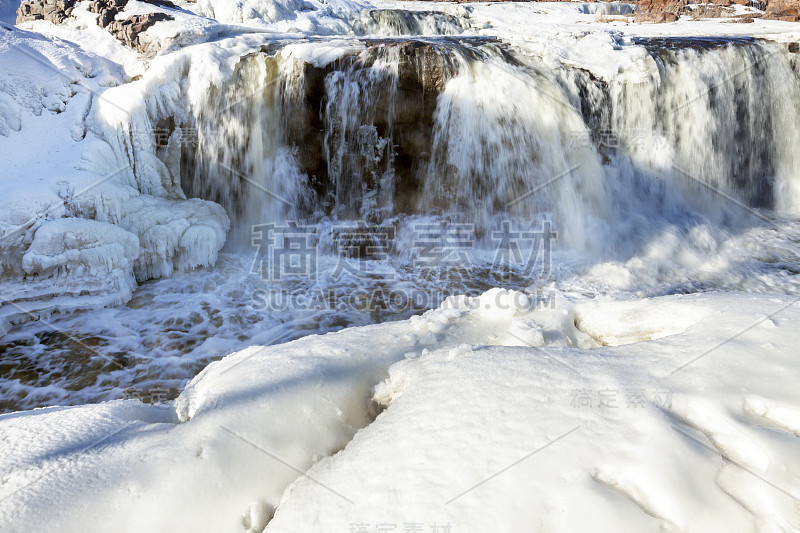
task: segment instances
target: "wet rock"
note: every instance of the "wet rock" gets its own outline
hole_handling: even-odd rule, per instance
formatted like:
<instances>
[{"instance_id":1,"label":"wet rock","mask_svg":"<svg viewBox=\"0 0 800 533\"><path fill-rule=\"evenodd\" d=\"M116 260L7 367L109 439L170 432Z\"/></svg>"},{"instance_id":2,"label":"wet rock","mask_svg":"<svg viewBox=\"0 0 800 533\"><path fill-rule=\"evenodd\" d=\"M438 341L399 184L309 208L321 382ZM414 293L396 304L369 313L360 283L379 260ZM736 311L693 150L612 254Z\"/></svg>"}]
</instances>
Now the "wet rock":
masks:
<instances>
[{"instance_id":1,"label":"wet rock","mask_svg":"<svg viewBox=\"0 0 800 533\"><path fill-rule=\"evenodd\" d=\"M388 164L394 175L395 197L410 205L421 191L414 177L416 170L430 159L436 102L447 81L457 73L456 46L463 53L460 43L434 43L410 40L370 40L366 51L323 67L306 63L303 67L303 90L294 102L288 102L284 126L288 144L292 147L302 171L308 175L318 195L323 197L332 190L334 181L326 156L326 134L339 134L340 129L327 122L325 110L333 96L326 92L325 80L337 72L353 80L383 58L397 57L397 78L387 76L371 89L374 94L371 106L366 102L357 119L360 124L358 131L341 132L348 144L352 141L351 156L337 172L346 176L360 175L368 182L376 169ZM391 143L384 152L366 153L361 145L368 133L372 141L384 139ZM397 205L399 212L409 206Z\"/></svg>"}]
</instances>

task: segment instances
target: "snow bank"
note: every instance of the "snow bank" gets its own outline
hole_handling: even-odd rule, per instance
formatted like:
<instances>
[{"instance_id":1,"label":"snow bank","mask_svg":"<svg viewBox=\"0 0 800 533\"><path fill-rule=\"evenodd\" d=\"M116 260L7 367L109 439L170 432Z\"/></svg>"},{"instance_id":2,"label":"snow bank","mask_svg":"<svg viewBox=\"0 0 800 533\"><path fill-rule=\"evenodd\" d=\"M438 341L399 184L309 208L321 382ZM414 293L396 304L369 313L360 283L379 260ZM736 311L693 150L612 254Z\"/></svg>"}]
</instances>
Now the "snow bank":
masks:
<instances>
[{"instance_id":1,"label":"snow bank","mask_svg":"<svg viewBox=\"0 0 800 533\"><path fill-rule=\"evenodd\" d=\"M635 304L599 301L574 308L558 297L556 308L535 308L522 294L495 289L478 298L452 298L441 308L406 321L351 329L271 347L252 347L208 366L170 407L123 401L73 408L52 408L0 417L5 481L0 492L0 519L11 533L57 525L59 531L263 531L348 531L356 524L396 524L451 525L452 531L518 531L535 523L545 531L712 531L791 530L798 522L798 456L795 452L799 395L789 369L800 335L792 325L800 316L800 307L789 299L731 294L664 297ZM573 325L578 315L582 327L605 339L629 336L630 326L607 316L627 317L657 340L604 348ZM680 333L668 323L679 313L686 320ZM516 332L525 329L540 332L520 340Z\"/></svg>"},{"instance_id":2,"label":"snow bank","mask_svg":"<svg viewBox=\"0 0 800 533\"><path fill-rule=\"evenodd\" d=\"M194 10L199 14L225 23L240 24L256 27L267 27L273 30L295 33L313 33L319 35L326 35L346 33L350 28L350 22L364 9L371 7L369 3L352 0L245 0L234 2L227 0L198 0Z\"/></svg>"},{"instance_id":3,"label":"snow bank","mask_svg":"<svg viewBox=\"0 0 800 533\"><path fill-rule=\"evenodd\" d=\"M372 424L356 435L343 451L318 463L288 488L267 531L334 531L356 526L376 531L379 524L396 525L397 530L415 523L427 529L449 525L452 531L520 531L532 527L544 531L753 531L794 531L800 518L797 507L800 490L796 476L800 463L794 449L798 394L784 369L794 364L787 328L800 309L790 301L720 295L664 298L636 303L598 302L576 309L582 324L607 339L629 336L632 323L662 340L594 350L474 347L444 348L398 362L389 369L389 377L376 388L375 401L386 409ZM749 326L751 332L711 352L714 345L727 340ZM679 334L671 324L683 320L687 331ZM682 366L705 352L707 356L686 367Z\"/></svg>"}]
</instances>

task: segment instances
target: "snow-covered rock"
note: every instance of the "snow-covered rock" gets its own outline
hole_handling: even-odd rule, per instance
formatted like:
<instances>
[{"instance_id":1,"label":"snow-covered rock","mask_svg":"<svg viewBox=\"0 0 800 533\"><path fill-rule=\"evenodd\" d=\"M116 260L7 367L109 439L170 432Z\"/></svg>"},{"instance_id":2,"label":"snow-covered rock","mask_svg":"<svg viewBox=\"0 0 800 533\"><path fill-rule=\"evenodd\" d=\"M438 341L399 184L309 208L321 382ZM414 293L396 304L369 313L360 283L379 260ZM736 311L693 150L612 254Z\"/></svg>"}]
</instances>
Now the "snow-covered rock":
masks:
<instances>
[{"instance_id":1,"label":"snow-covered rock","mask_svg":"<svg viewBox=\"0 0 800 533\"><path fill-rule=\"evenodd\" d=\"M118 269L124 269L139 256L139 240L135 235L111 224L84 219L65 218L45 222L37 229L32 243L22 259L22 267L27 274L46 275L56 271L67 274L73 273L95 275L99 273L109 274Z\"/></svg>"},{"instance_id":2,"label":"snow-covered rock","mask_svg":"<svg viewBox=\"0 0 800 533\"><path fill-rule=\"evenodd\" d=\"M188 200L159 162L140 166L139 172L147 177L137 182L133 168L124 151L115 152L103 137L113 138L109 127L96 117L99 102L105 101L107 88L130 81L122 65L99 57L68 42L46 39L25 30L3 30L0 34L0 99L4 103L0 112L0 144L4 157L0 178L4 193L0 203L0 280L4 288L0 303L0 333L10 324L57 312L122 303L129 299L138 280L170 275L174 270L212 265L229 229L229 220L221 206L198 199Z\"/></svg>"}]
</instances>

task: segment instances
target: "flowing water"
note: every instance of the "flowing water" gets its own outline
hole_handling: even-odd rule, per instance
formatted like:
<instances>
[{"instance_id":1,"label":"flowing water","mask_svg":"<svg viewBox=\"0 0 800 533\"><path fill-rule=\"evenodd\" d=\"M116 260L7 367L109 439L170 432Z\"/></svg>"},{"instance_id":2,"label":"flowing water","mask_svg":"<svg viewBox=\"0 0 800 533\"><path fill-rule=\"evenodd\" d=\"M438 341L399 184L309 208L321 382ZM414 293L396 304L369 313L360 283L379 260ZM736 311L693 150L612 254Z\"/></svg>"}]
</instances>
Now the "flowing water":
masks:
<instances>
[{"instance_id":1,"label":"flowing water","mask_svg":"<svg viewBox=\"0 0 800 533\"><path fill-rule=\"evenodd\" d=\"M160 124L196 135L173 136L157 150L188 195L220 202L234 223L218 265L143 283L128 305L25 324L0 339L1 411L129 397L170 398L207 363L251 344L271 344L351 326L403 318L439 304L448 294L480 292L495 285L527 290L549 306L556 291L571 300L606 294L621 298L722 290L800 294L800 167L795 155L800 133L800 65L786 45L748 39L637 39L625 46L642 48L648 75L611 82L575 66L554 66L496 39L458 36L464 22L452 16L379 9L365 14L353 28L362 39L338 60L324 65L307 62L274 43L240 60L228 83L209 92L188 118L160 117Z\"/></svg>"}]
</instances>

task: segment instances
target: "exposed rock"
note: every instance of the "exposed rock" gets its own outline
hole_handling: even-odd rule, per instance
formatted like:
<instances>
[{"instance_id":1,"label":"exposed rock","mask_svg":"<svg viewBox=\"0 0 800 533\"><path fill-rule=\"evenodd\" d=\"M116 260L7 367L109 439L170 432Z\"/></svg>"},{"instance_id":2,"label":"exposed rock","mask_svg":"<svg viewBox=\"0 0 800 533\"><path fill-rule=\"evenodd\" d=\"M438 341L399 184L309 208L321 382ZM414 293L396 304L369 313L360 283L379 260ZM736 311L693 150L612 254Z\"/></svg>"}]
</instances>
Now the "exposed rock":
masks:
<instances>
[{"instance_id":1,"label":"exposed rock","mask_svg":"<svg viewBox=\"0 0 800 533\"><path fill-rule=\"evenodd\" d=\"M693 19L710 18L727 18L734 15L733 5L756 5L761 0L697 0L690 5L689 0L640 0L638 4L638 14L635 19L636 22L645 23L672 22L681 16L688 16ZM747 14L752 18L760 18L760 13ZM670 14L666 16L652 16L655 14ZM800 2L800 0L785 0L789 1Z\"/></svg>"},{"instance_id":2,"label":"exposed rock","mask_svg":"<svg viewBox=\"0 0 800 533\"><path fill-rule=\"evenodd\" d=\"M687 0L642 0L638 2L638 10L640 14L665 13L672 13L679 16L687 8L688 2Z\"/></svg>"},{"instance_id":3,"label":"exposed rock","mask_svg":"<svg viewBox=\"0 0 800 533\"><path fill-rule=\"evenodd\" d=\"M733 8L727 5L713 4L702 4L695 7L689 11L689 14L693 20L696 20L712 18L730 18L734 13Z\"/></svg>"},{"instance_id":4,"label":"exposed rock","mask_svg":"<svg viewBox=\"0 0 800 533\"><path fill-rule=\"evenodd\" d=\"M127 0L95 0L89 4L89 11L98 14L97 22L100 27L104 28L114 21L118 13L124 8L127 3Z\"/></svg>"},{"instance_id":5,"label":"exposed rock","mask_svg":"<svg viewBox=\"0 0 800 533\"><path fill-rule=\"evenodd\" d=\"M55 24L61 24L66 18L70 16L74 7L75 0L34 0L32 1L22 2L20 6L17 10L17 24L28 21L37 20L47 20Z\"/></svg>"},{"instance_id":6,"label":"exposed rock","mask_svg":"<svg viewBox=\"0 0 800 533\"><path fill-rule=\"evenodd\" d=\"M667 23L677 21L680 16L684 14L691 14L691 10L688 6L688 0L639 0L637 12L634 18L634 22L639 23Z\"/></svg>"},{"instance_id":7,"label":"exposed rock","mask_svg":"<svg viewBox=\"0 0 800 533\"><path fill-rule=\"evenodd\" d=\"M88 7L89 12L97 13L97 23L100 27L105 28L126 45L140 52L144 52L144 43L139 39L139 35L157 22L167 20L172 20L173 17L163 12L135 15L122 20L117 20L117 16L123 11L129 0L92 0ZM55 24L59 24L72 14L76 0L32 0L22 2L17 11L17 23L36 20L48 20ZM177 8L170 0L141 0L142 2L167 8Z\"/></svg>"},{"instance_id":8,"label":"exposed rock","mask_svg":"<svg viewBox=\"0 0 800 533\"><path fill-rule=\"evenodd\" d=\"M664 12L659 13L640 13L635 16L634 21L637 23L666 23L673 22L677 21L679 17L674 13Z\"/></svg>"},{"instance_id":9,"label":"exposed rock","mask_svg":"<svg viewBox=\"0 0 800 533\"><path fill-rule=\"evenodd\" d=\"M790 22L795 22L800 21L800 0L769 0L765 11L764 18L769 19L780 20Z\"/></svg>"},{"instance_id":10,"label":"exposed rock","mask_svg":"<svg viewBox=\"0 0 800 533\"><path fill-rule=\"evenodd\" d=\"M107 28L113 35L127 46L135 49L141 52L145 51L143 44L140 40L140 34L145 31L159 21L173 20L173 17L165 13L158 12L139 15L134 15L123 20L114 20L107 24Z\"/></svg>"}]
</instances>

